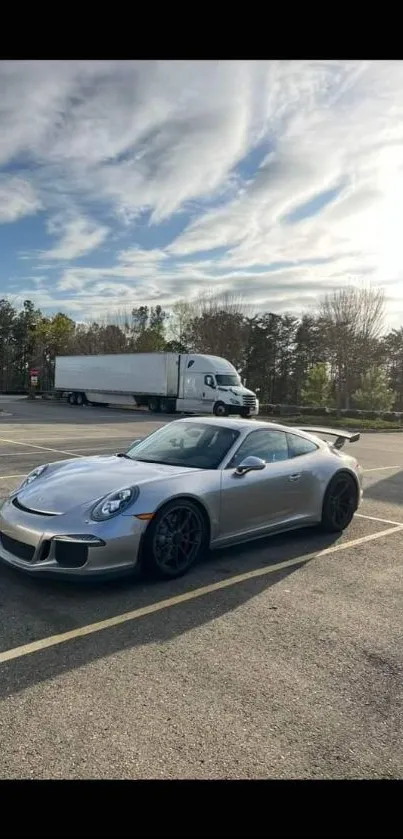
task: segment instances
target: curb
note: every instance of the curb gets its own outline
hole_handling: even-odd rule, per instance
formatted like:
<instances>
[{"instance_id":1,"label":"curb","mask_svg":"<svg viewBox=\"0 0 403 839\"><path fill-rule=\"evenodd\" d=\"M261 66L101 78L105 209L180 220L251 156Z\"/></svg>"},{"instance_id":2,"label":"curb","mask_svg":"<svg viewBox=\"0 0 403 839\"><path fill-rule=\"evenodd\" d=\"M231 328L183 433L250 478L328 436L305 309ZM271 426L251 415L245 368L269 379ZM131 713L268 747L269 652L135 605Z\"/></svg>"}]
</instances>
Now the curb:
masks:
<instances>
[{"instance_id":1,"label":"curb","mask_svg":"<svg viewBox=\"0 0 403 839\"><path fill-rule=\"evenodd\" d=\"M351 430L364 434L368 433L377 434L403 433L403 426L399 428L388 428L384 429L374 428L362 428L356 426ZM266 415L260 414L256 419L284 425L288 427L294 427L289 423L282 422L283 417L276 417L272 415ZM117 407L121 410L131 413L145 413L144 409L129 405L120 405L115 407ZM61 400L57 400L51 397L42 397L38 395L37 399L31 401L51 401L60 404L66 404ZM13 415L0 409L0 418L5 417L9 417ZM349 429L349 425L347 421L343 427L343 429ZM300 423L298 425L302 430L305 426ZM165 416L178 416L170 414ZM154 413L149 415L155 417Z\"/></svg>"}]
</instances>

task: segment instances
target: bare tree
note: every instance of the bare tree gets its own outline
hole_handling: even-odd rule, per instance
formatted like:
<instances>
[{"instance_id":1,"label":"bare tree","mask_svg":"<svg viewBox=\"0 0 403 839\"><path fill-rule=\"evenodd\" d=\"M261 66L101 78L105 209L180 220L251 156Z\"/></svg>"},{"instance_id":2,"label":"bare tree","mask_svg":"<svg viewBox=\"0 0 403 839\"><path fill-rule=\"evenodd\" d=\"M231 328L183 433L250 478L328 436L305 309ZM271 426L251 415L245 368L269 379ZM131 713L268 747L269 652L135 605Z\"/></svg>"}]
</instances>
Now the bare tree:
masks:
<instances>
[{"instance_id":1,"label":"bare tree","mask_svg":"<svg viewBox=\"0 0 403 839\"><path fill-rule=\"evenodd\" d=\"M210 292L197 298L193 305L194 313L191 324L191 341L192 349L196 352L204 352L229 358L238 368L243 361L245 337L247 328L246 323L246 315L249 308L240 296L227 293L220 295L215 295Z\"/></svg>"},{"instance_id":2,"label":"bare tree","mask_svg":"<svg viewBox=\"0 0 403 839\"><path fill-rule=\"evenodd\" d=\"M350 287L337 290L331 295L326 296L321 305L319 314L325 330L332 368L333 377L335 381L338 406L349 408L351 395L358 385L361 375L377 361L380 350L380 339L383 327L385 310L385 296L382 290L369 287Z\"/></svg>"}]
</instances>

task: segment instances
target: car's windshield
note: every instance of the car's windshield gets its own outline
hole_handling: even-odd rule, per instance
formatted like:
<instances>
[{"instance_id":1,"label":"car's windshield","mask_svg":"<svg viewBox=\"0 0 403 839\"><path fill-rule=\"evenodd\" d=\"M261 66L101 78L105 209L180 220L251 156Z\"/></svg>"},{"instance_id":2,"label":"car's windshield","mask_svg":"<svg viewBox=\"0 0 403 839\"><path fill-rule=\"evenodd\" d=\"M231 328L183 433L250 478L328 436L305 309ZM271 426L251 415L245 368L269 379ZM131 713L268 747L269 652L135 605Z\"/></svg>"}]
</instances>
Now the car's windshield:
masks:
<instances>
[{"instance_id":1,"label":"car's windshield","mask_svg":"<svg viewBox=\"0 0 403 839\"><path fill-rule=\"evenodd\" d=\"M200 423L175 422L162 427L139 443L133 446L127 453L130 458L137 461L187 467L206 469L216 469L229 451L239 435L238 431L219 425Z\"/></svg>"},{"instance_id":2,"label":"car's windshield","mask_svg":"<svg viewBox=\"0 0 403 839\"><path fill-rule=\"evenodd\" d=\"M218 386L229 386L231 387L240 385L240 377L236 374L216 374L216 381Z\"/></svg>"}]
</instances>

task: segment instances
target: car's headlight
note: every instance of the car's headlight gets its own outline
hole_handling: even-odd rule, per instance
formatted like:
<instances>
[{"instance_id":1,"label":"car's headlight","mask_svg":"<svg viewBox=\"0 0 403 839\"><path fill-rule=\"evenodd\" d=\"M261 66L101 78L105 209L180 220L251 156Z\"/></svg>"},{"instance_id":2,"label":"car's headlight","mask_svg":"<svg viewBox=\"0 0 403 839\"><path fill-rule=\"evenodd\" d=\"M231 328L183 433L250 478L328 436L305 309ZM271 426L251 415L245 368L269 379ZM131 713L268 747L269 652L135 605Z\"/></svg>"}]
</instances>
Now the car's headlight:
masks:
<instances>
[{"instance_id":1,"label":"car's headlight","mask_svg":"<svg viewBox=\"0 0 403 839\"><path fill-rule=\"evenodd\" d=\"M104 521L123 512L128 507L136 500L139 494L139 487L130 487L110 493L96 503L91 512L91 518L96 521Z\"/></svg>"},{"instance_id":2,"label":"car's headlight","mask_svg":"<svg viewBox=\"0 0 403 839\"><path fill-rule=\"evenodd\" d=\"M18 492L30 485L31 483L42 475L48 467L48 464L46 464L36 468L31 472L29 474L20 485L18 488Z\"/></svg>"},{"instance_id":3,"label":"car's headlight","mask_svg":"<svg viewBox=\"0 0 403 839\"><path fill-rule=\"evenodd\" d=\"M241 403L238 399L230 398L230 403L233 405L240 405Z\"/></svg>"}]
</instances>

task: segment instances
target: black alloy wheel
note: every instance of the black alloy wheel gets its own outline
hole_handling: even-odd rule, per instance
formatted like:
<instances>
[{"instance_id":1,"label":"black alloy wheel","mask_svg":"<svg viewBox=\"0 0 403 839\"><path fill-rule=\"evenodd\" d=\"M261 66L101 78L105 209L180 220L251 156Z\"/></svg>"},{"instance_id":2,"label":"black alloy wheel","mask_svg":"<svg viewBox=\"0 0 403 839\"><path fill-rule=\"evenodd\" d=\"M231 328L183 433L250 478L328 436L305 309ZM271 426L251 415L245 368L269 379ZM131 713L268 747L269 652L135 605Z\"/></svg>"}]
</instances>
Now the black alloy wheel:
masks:
<instances>
[{"instance_id":1,"label":"black alloy wheel","mask_svg":"<svg viewBox=\"0 0 403 839\"><path fill-rule=\"evenodd\" d=\"M345 471L334 476L327 489L323 506L322 521L322 525L324 529L330 532L342 532L348 527L352 520L357 507L357 487L354 478Z\"/></svg>"},{"instance_id":2,"label":"black alloy wheel","mask_svg":"<svg viewBox=\"0 0 403 839\"><path fill-rule=\"evenodd\" d=\"M197 561L207 547L208 537L208 530L203 513L197 504L187 499L178 499L166 504L151 521L147 529L143 551L143 562L146 572L152 576L162 579L173 579L184 575Z\"/></svg>"}]
</instances>

